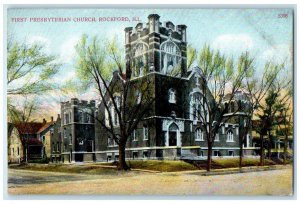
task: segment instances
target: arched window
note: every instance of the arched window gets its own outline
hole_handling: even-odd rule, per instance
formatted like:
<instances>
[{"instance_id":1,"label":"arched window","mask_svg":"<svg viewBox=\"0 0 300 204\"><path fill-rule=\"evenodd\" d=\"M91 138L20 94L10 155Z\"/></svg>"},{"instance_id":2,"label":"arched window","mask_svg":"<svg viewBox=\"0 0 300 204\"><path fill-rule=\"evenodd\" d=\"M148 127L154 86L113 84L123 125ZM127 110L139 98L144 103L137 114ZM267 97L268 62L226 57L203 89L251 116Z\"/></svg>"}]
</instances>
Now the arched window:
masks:
<instances>
[{"instance_id":1,"label":"arched window","mask_svg":"<svg viewBox=\"0 0 300 204\"><path fill-rule=\"evenodd\" d=\"M201 119L205 118L205 113L202 107L203 99L201 94L197 92L192 94L190 100L190 119L194 121L203 120Z\"/></svg>"},{"instance_id":2,"label":"arched window","mask_svg":"<svg viewBox=\"0 0 300 204\"><path fill-rule=\"evenodd\" d=\"M140 42L134 48L134 66L137 68L134 71L133 76L137 77L138 76L142 76L144 73L145 65L146 67L148 58L147 60L148 45Z\"/></svg>"},{"instance_id":3,"label":"arched window","mask_svg":"<svg viewBox=\"0 0 300 204\"><path fill-rule=\"evenodd\" d=\"M195 132L195 141L204 141L203 131L199 128L197 128Z\"/></svg>"},{"instance_id":4,"label":"arched window","mask_svg":"<svg viewBox=\"0 0 300 204\"><path fill-rule=\"evenodd\" d=\"M227 142L234 142L233 137L233 133L230 129L227 133Z\"/></svg>"},{"instance_id":5,"label":"arched window","mask_svg":"<svg viewBox=\"0 0 300 204\"><path fill-rule=\"evenodd\" d=\"M168 74L172 71L174 67L176 67L180 66L181 58L181 52L179 48L175 43L170 40L168 40L161 45L161 69L162 73L167 74Z\"/></svg>"},{"instance_id":6,"label":"arched window","mask_svg":"<svg viewBox=\"0 0 300 204\"><path fill-rule=\"evenodd\" d=\"M168 92L169 98L169 103L176 103L176 93L174 89L169 89L169 94Z\"/></svg>"}]
</instances>

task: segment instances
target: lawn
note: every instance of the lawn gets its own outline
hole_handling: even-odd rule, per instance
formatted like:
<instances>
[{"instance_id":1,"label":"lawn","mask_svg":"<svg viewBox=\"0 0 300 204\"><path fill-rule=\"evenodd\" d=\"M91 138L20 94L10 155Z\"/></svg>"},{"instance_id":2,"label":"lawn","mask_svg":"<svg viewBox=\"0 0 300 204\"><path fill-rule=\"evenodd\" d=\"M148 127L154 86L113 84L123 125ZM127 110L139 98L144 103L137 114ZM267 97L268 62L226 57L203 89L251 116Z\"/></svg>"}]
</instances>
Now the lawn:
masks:
<instances>
[{"instance_id":1,"label":"lawn","mask_svg":"<svg viewBox=\"0 0 300 204\"><path fill-rule=\"evenodd\" d=\"M94 175L113 175L118 174L117 167L116 169L117 162L109 163L88 163L79 165L77 164L41 164L13 165L8 168L19 169L31 170L42 171L60 172L71 173L82 173ZM177 160L176 161L172 160L128 160L127 163L131 169L136 169L154 171L165 172L187 171L192 170L206 170L206 161L188 162ZM218 159L214 159L212 162L212 169L229 168L234 168L239 166L239 158L222 158ZM243 166L259 166L259 159L249 158L243 158ZM265 159L265 165L275 165L276 163L270 160Z\"/></svg>"},{"instance_id":2,"label":"lawn","mask_svg":"<svg viewBox=\"0 0 300 204\"><path fill-rule=\"evenodd\" d=\"M78 165L58 164L59 165L51 164L26 164L28 165L22 164L24 165L17 165L9 166L9 168L16 169L32 170L39 171L61 172L64 173L82 173L96 175L94 174L109 175L118 174L118 172L116 168L106 168L99 165Z\"/></svg>"},{"instance_id":3,"label":"lawn","mask_svg":"<svg viewBox=\"0 0 300 204\"><path fill-rule=\"evenodd\" d=\"M181 171L194 170L198 170L200 169L205 170L206 168L206 160L202 161L192 162L188 162L177 160L176 161L172 160L130 160L126 163L133 169L139 169L156 171L167 172ZM217 159L212 160L212 169L229 168L234 168L239 167L239 158L221 158ZM243 166L259 166L260 161L259 158L243 158ZM265 165L275 165L276 163L270 160L266 159L265 160ZM115 163L102 163L98 165L111 166L115 166L118 164L114 162Z\"/></svg>"},{"instance_id":4,"label":"lawn","mask_svg":"<svg viewBox=\"0 0 300 204\"><path fill-rule=\"evenodd\" d=\"M183 161L173 161L163 160L165 161L157 160L149 160L145 161L141 160L129 160L131 161L127 161L127 163L131 168L136 169L140 169L156 171L167 172L183 171L192 170L197 170L199 169L195 166L191 164L187 163Z\"/></svg>"}]
</instances>

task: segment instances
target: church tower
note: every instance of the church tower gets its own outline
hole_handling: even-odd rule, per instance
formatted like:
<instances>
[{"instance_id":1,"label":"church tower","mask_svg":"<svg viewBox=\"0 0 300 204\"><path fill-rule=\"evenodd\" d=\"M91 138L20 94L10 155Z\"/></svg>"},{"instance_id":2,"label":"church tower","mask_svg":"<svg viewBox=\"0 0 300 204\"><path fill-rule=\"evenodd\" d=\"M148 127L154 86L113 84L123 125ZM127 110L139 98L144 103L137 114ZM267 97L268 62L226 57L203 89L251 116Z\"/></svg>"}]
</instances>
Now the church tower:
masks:
<instances>
[{"instance_id":1,"label":"church tower","mask_svg":"<svg viewBox=\"0 0 300 204\"><path fill-rule=\"evenodd\" d=\"M186 25L179 25L175 26L172 22L168 21L163 23L159 22L160 16L156 14L149 14L147 24L139 23L134 27L129 27L125 28L125 38L126 60L131 62L132 72L132 76L135 77L143 76L150 72L158 72L167 75L173 75L175 72L181 76L186 76L187 70L187 57L186 51L187 47L186 36Z\"/></svg>"}]
</instances>

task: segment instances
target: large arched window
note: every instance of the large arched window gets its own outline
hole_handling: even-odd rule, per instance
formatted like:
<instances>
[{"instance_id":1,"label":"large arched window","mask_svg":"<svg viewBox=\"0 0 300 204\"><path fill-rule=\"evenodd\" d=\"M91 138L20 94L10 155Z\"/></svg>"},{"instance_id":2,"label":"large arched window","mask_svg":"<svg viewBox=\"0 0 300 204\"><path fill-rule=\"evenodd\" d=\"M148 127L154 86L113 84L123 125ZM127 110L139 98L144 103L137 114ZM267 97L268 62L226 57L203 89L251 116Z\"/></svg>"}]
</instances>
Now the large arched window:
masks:
<instances>
[{"instance_id":1,"label":"large arched window","mask_svg":"<svg viewBox=\"0 0 300 204\"><path fill-rule=\"evenodd\" d=\"M133 73L133 74L135 77L140 76L142 76L144 73L145 68L147 64L148 58L147 60L148 45L144 43L138 43L134 48L134 65L135 69Z\"/></svg>"},{"instance_id":2,"label":"large arched window","mask_svg":"<svg viewBox=\"0 0 300 204\"><path fill-rule=\"evenodd\" d=\"M181 65L181 52L179 48L175 43L170 40L168 40L161 45L161 72L165 74L170 74L173 69Z\"/></svg>"},{"instance_id":3,"label":"large arched window","mask_svg":"<svg viewBox=\"0 0 300 204\"><path fill-rule=\"evenodd\" d=\"M199 128L197 128L195 132L195 141L204 141L203 131Z\"/></svg>"},{"instance_id":4,"label":"large arched window","mask_svg":"<svg viewBox=\"0 0 300 204\"><path fill-rule=\"evenodd\" d=\"M207 110L207 106L205 103L203 107L203 97L201 93L197 92L196 92L192 94L190 98L190 119L196 121L205 119L207 123L208 121L209 123L209 119Z\"/></svg>"},{"instance_id":5,"label":"large arched window","mask_svg":"<svg viewBox=\"0 0 300 204\"><path fill-rule=\"evenodd\" d=\"M227 142L234 142L233 135L233 133L230 129L227 133Z\"/></svg>"}]
</instances>

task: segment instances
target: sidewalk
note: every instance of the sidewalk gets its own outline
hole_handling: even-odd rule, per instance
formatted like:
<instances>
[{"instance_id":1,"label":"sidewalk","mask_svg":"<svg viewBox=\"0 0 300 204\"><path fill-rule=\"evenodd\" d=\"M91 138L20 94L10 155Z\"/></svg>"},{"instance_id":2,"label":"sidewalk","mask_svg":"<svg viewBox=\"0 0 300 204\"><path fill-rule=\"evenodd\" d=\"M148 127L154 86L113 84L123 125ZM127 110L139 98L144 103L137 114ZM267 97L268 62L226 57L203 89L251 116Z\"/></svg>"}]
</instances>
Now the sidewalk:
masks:
<instances>
[{"instance_id":1,"label":"sidewalk","mask_svg":"<svg viewBox=\"0 0 300 204\"><path fill-rule=\"evenodd\" d=\"M189 171L173 172L169 172L167 173L182 174L191 174L196 175L207 176L222 175L229 174L246 173L251 172L268 171L273 170L288 169L294 167L291 165L285 165L287 166L281 165L274 165L270 166L259 166L243 167L242 169L238 168L233 168L217 169L213 169L209 172L208 172L205 170L195 170Z\"/></svg>"}]
</instances>

